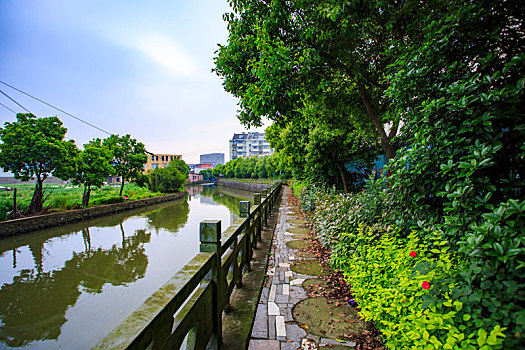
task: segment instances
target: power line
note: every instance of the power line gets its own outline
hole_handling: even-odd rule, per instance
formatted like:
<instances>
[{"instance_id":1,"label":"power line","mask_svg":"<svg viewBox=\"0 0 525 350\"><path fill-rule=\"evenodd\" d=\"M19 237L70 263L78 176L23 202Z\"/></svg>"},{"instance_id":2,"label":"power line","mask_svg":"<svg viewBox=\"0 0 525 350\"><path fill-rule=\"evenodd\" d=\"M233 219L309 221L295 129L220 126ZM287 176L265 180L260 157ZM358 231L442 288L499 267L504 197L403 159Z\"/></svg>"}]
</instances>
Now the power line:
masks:
<instances>
[{"instance_id":1,"label":"power line","mask_svg":"<svg viewBox=\"0 0 525 350\"><path fill-rule=\"evenodd\" d=\"M17 88L2 81L0 81L0 83L1 83L19 92L40 102L61 112L69 116L90 126L111 136L112 134L88 122L69 113L57 107L38 98ZM17 102L13 100L15 103ZM24 108L26 111L28 110Z\"/></svg>"},{"instance_id":2,"label":"power line","mask_svg":"<svg viewBox=\"0 0 525 350\"><path fill-rule=\"evenodd\" d=\"M32 113L29 110L24 107L19 103L12 98L4 92L1 89L0 92L1 93L4 95L13 102L29 113Z\"/></svg>"},{"instance_id":3,"label":"power line","mask_svg":"<svg viewBox=\"0 0 525 350\"><path fill-rule=\"evenodd\" d=\"M16 114L16 112L5 105L1 103L0 104L0 105L12 112Z\"/></svg>"}]
</instances>

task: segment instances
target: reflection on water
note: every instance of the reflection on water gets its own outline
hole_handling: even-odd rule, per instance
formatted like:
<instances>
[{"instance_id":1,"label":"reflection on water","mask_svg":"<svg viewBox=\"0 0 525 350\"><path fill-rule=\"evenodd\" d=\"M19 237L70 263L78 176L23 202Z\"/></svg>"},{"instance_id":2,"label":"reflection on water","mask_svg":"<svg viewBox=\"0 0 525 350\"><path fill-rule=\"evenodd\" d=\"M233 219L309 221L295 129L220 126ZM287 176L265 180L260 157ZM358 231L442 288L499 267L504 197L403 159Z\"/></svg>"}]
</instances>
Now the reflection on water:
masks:
<instances>
[{"instance_id":1,"label":"reflection on water","mask_svg":"<svg viewBox=\"0 0 525 350\"><path fill-rule=\"evenodd\" d=\"M191 186L187 199L88 221L40 231L0 241L0 347L42 347L89 348L118 324L198 252L198 222L207 219L222 219L224 230L237 217L239 200L247 200L242 195L225 193L212 186Z\"/></svg>"}]
</instances>

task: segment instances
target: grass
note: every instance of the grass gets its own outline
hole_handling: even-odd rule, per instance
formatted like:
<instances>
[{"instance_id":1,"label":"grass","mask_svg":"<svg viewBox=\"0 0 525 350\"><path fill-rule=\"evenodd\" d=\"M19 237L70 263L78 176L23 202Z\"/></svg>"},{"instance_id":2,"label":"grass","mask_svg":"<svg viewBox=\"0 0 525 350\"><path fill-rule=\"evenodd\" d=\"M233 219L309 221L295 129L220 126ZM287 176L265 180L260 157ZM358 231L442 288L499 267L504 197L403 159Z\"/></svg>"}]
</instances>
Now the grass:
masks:
<instances>
[{"instance_id":1,"label":"grass","mask_svg":"<svg viewBox=\"0 0 525 350\"><path fill-rule=\"evenodd\" d=\"M50 211L61 211L79 208L82 200L83 186L62 185L44 183L44 207ZM92 188L89 207L100 205L122 202L125 199L119 196L120 185L108 185L101 187L96 187ZM13 185L3 185L3 187L17 188L17 202L18 210L23 211L29 206L34 192L35 184L17 184ZM123 195L132 200L155 197L163 195L161 192L151 192L146 188L137 186L136 184L125 184ZM0 220L6 220L8 212L13 210L13 201L14 191L0 190Z\"/></svg>"}]
</instances>

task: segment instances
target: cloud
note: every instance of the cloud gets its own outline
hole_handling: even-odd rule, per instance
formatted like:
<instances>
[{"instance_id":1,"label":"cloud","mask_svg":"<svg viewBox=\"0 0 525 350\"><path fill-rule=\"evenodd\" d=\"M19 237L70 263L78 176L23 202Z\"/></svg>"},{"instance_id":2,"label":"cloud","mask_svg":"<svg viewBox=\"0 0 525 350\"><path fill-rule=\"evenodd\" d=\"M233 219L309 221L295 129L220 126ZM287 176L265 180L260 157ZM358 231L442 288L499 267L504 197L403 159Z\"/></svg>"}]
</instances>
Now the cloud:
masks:
<instances>
[{"instance_id":1,"label":"cloud","mask_svg":"<svg viewBox=\"0 0 525 350\"><path fill-rule=\"evenodd\" d=\"M173 40L161 34L150 34L146 36L142 36L132 40L128 41L127 45L138 50L157 63L163 66L177 76L181 76L188 77L197 75L198 71L196 66L188 53Z\"/></svg>"}]
</instances>

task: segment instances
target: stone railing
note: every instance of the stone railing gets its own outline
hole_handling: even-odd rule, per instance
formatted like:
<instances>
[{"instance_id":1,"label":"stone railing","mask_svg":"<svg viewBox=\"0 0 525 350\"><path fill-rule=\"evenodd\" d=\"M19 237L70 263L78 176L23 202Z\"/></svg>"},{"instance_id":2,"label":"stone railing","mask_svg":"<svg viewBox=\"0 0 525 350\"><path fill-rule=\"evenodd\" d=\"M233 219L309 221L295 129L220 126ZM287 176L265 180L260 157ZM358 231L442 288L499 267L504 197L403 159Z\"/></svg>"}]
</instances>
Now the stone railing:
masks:
<instances>
[{"instance_id":1,"label":"stone railing","mask_svg":"<svg viewBox=\"0 0 525 350\"><path fill-rule=\"evenodd\" d=\"M222 313L229 310L229 303L234 287L242 287L243 271L250 271L250 262L253 251L261 240L261 233L278 198L281 188L281 183L276 183L254 195L254 208L250 208L250 201L240 201L240 218L221 235L221 222L217 220L205 220L200 223L200 252L116 328L96 345L94 349L179 349L185 341L187 349L220 349L222 341Z\"/></svg>"}]
</instances>

